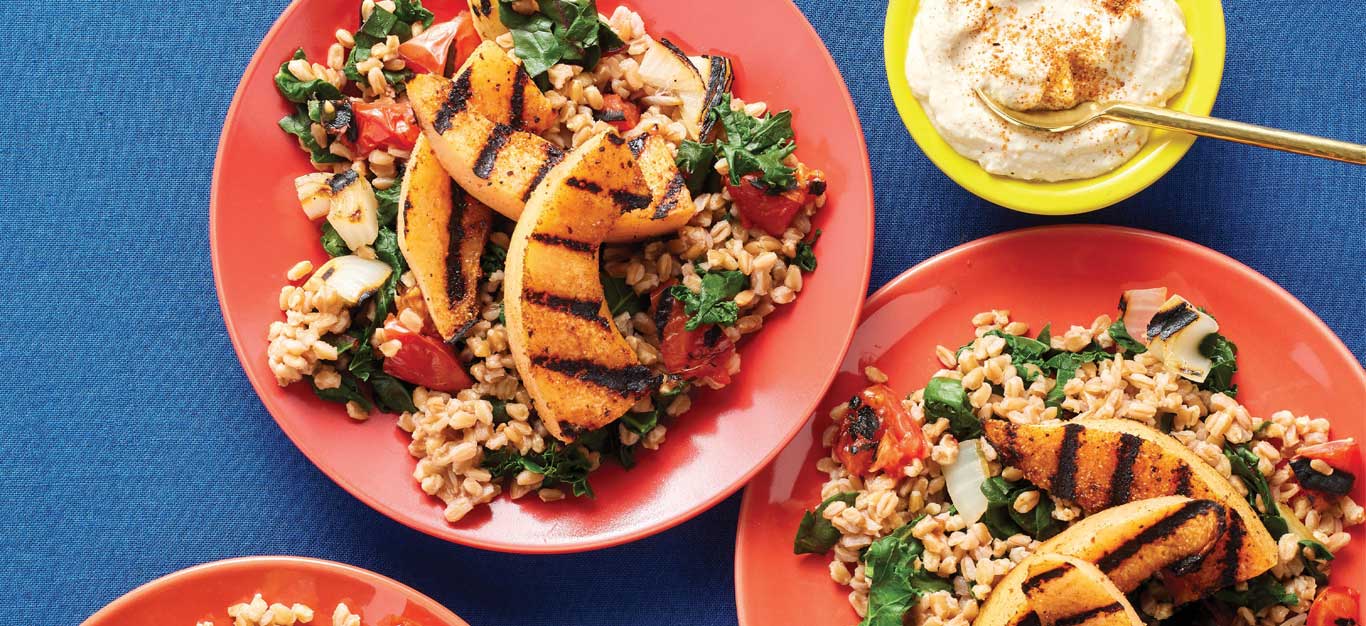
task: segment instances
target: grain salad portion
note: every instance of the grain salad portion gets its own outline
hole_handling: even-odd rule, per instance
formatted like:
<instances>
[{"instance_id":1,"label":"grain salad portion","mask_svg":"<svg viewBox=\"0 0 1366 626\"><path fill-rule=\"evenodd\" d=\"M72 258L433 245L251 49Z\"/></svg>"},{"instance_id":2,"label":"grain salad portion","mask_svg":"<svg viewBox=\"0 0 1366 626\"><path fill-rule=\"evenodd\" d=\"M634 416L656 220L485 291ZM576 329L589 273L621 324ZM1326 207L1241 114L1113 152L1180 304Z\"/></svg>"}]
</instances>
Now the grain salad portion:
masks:
<instances>
[{"instance_id":1,"label":"grain salad portion","mask_svg":"<svg viewBox=\"0 0 1366 626\"><path fill-rule=\"evenodd\" d=\"M278 602L267 602L261 594L257 592L251 601L235 604L225 609L232 621L232 626L292 626L296 624L313 624L316 616L314 608L304 604L294 603L288 605ZM345 602L337 604L326 623L332 626L362 626L362 621L359 615L353 613ZM383 622L388 626L397 626L404 624L415 626L405 620L401 621L387 619ZM215 626L215 622L211 620L198 621L195 626Z\"/></svg>"},{"instance_id":2,"label":"grain salad portion","mask_svg":"<svg viewBox=\"0 0 1366 626\"><path fill-rule=\"evenodd\" d=\"M983 312L970 320L976 336L960 349L939 346L934 357L942 367L922 388L902 397L877 367L867 367L868 388L833 409L822 442L831 452L815 465L826 476L819 504L801 518L794 546L796 554L832 555L828 570L865 626L1202 623L1290 626L1355 623L1357 591L1327 585L1333 556L1352 541L1349 529L1366 521L1364 509L1349 495L1362 462L1354 439L1332 440L1329 420L1281 410L1260 416L1237 401L1237 349L1211 313L1158 287L1124 292L1118 320L1102 314L1089 324L1057 332L1047 324L1034 335L1006 309Z\"/></svg>"},{"instance_id":3,"label":"grain salad portion","mask_svg":"<svg viewBox=\"0 0 1366 626\"><path fill-rule=\"evenodd\" d=\"M816 266L814 217L826 203L826 175L798 160L791 114L732 94L735 60L719 55L690 55L668 39L651 37L639 15L625 6L602 16L592 0L471 2L470 9L442 23L417 0L364 0L357 29L334 32L325 59L310 59L302 48L281 66L275 85L296 111L279 122L309 156L315 170L294 181L304 217L318 224L327 262L302 261L288 270L278 304L285 315L267 331L269 364L280 385L307 384L320 398L341 403L354 421L388 412L410 436L416 484L444 504L444 518L453 523L506 491L514 500L533 494L543 502L593 494L588 475L608 459L631 468L639 450L662 446L669 423L690 410L693 394L723 388L742 372L742 338L763 329L767 317L795 300Z\"/></svg>"}]
</instances>

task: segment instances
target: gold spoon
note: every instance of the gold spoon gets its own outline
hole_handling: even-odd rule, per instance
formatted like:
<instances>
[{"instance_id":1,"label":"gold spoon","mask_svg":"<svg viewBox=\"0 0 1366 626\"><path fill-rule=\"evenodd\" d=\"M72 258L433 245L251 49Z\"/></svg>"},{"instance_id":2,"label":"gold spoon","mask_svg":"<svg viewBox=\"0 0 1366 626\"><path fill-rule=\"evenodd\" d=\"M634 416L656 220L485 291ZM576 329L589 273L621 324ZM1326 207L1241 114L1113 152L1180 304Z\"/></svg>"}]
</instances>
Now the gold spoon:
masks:
<instances>
[{"instance_id":1,"label":"gold spoon","mask_svg":"<svg viewBox=\"0 0 1366 626\"><path fill-rule=\"evenodd\" d=\"M990 98L979 88L975 88L976 95L990 110L1010 124L1036 130L1057 133L1069 131L1102 118L1225 140L1362 165L1366 165L1366 145L1357 144L1245 123L1188 114L1168 109L1123 102L1084 102L1069 110L1027 112L1010 109Z\"/></svg>"}]
</instances>

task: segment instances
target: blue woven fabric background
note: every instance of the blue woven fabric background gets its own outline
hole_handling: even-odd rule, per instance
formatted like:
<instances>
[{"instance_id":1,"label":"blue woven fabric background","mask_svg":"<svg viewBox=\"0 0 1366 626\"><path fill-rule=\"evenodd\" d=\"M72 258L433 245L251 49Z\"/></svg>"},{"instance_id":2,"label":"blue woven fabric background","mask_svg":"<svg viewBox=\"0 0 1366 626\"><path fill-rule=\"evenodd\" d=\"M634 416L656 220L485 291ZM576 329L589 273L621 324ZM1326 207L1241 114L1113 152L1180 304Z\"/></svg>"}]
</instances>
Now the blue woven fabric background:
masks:
<instances>
[{"instance_id":1,"label":"blue woven fabric background","mask_svg":"<svg viewBox=\"0 0 1366 626\"><path fill-rule=\"evenodd\" d=\"M573 557L506 556L449 545L402 528L351 498L310 465L279 431L251 390L229 345L215 295L208 256L206 215L214 151L225 111L247 60L285 2L228 0L6 2L0 11L11 37L0 137L0 477L0 612L14 623L70 625L142 582L193 564L232 556L281 553L337 559L393 576L433 596L475 624L734 624L732 560L738 496L671 532L627 546ZM1366 169L1202 140L1163 181L1122 205L1074 220L1146 227L1203 243L1243 261L1288 289L1326 320L1360 359L1366 356ZM1057 221L1020 215L979 201L942 176L917 150L895 113L885 81L881 41L884 10L877 0L799 0L843 69L863 119L876 179L879 222L873 288L936 252L990 233ZM1216 115L1366 142L1366 109L1362 105L1366 3L1226 1L1229 57Z\"/></svg>"}]
</instances>

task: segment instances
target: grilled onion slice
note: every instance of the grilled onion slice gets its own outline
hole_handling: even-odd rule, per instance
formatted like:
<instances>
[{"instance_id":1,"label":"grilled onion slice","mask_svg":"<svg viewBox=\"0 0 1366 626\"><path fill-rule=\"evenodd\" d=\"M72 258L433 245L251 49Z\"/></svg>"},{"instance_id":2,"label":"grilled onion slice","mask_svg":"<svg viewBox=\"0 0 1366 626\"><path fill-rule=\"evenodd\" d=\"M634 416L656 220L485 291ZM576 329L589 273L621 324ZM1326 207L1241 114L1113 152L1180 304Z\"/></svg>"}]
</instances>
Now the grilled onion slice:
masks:
<instances>
[{"instance_id":1,"label":"grilled onion slice","mask_svg":"<svg viewBox=\"0 0 1366 626\"><path fill-rule=\"evenodd\" d=\"M690 139L697 140L701 137L703 120L707 110L707 86L700 72L685 53L667 39L660 39L652 42L641 61L639 71L643 81L654 87L659 95L674 95L682 100L682 119Z\"/></svg>"},{"instance_id":2,"label":"grilled onion slice","mask_svg":"<svg viewBox=\"0 0 1366 626\"><path fill-rule=\"evenodd\" d=\"M296 195L306 216L311 220L316 220L326 217L331 210L332 194L329 183L332 175L327 173L317 172L295 178Z\"/></svg>"},{"instance_id":3,"label":"grilled onion slice","mask_svg":"<svg viewBox=\"0 0 1366 626\"><path fill-rule=\"evenodd\" d=\"M386 263L353 255L346 255L331 259L314 273L305 284L305 289L316 290L325 285L332 288L348 305L354 305L380 289L392 273L392 268Z\"/></svg>"},{"instance_id":4,"label":"grilled onion slice","mask_svg":"<svg viewBox=\"0 0 1366 626\"><path fill-rule=\"evenodd\" d=\"M732 87L734 75L732 62L729 58L717 55L690 56L692 63L696 66L706 85L706 89L699 134L701 138L706 139L710 137L715 123L714 119L707 115L708 111L718 103L724 94L728 93Z\"/></svg>"},{"instance_id":5,"label":"grilled onion slice","mask_svg":"<svg viewBox=\"0 0 1366 626\"><path fill-rule=\"evenodd\" d=\"M1213 365L1212 360L1201 352L1200 345L1207 336L1218 332L1220 326L1214 319L1178 295L1173 295L1153 316L1147 327L1146 335L1154 355L1161 357L1168 368L1175 370L1183 377L1198 383L1205 381Z\"/></svg>"},{"instance_id":6,"label":"grilled onion slice","mask_svg":"<svg viewBox=\"0 0 1366 626\"><path fill-rule=\"evenodd\" d=\"M328 223L335 229L351 250L355 251L374 242L379 233L378 216L378 201L369 182L355 170L347 170L331 177L328 181L328 189L331 195L331 204L327 219Z\"/></svg>"}]
</instances>

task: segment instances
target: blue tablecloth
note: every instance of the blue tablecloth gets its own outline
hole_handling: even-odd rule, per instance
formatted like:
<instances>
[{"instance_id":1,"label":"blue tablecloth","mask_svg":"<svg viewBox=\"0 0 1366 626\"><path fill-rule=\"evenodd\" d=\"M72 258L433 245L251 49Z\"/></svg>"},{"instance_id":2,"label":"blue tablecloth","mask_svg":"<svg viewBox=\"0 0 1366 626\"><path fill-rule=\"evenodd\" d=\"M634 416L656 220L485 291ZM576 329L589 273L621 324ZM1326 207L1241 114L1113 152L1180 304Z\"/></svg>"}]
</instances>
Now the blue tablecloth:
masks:
<instances>
[{"instance_id":1,"label":"blue tablecloth","mask_svg":"<svg viewBox=\"0 0 1366 626\"><path fill-rule=\"evenodd\" d=\"M288 553L343 560L392 576L426 592L480 626L499 624L734 624L731 571L738 496L669 533L616 549L565 557L508 556L449 545L410 531L368 509L315 470L278 430L247 383L227 340L212 282L206 239L209 183L220 126L242 68L285 1L187 0L176 2L84 0L6 3L0 10L9 37L4 114L0 114L0 407L0 555L0 613L17 623L73 624L139 583L192 564L237 555ZM1327 321L1361 360L1366 354L1366 169L1202 140L1164 180L1127 203L1077 220L1146 227L1194 240L1235 257L1279 282ZM884 9L878 0L803 0L799 3L826 40L853 91L867 135L877 187L878 229L873 288L941 250L987 234L1056 221L1017 214L981 202L945 178L919 153L896 116L884 77L881 44ZM1229 2L1227 8L1229 55L1217 115L1360 141L1366 140L1366 109L1362 105L1366 2Z\"/></svg>"}]
</instances>

